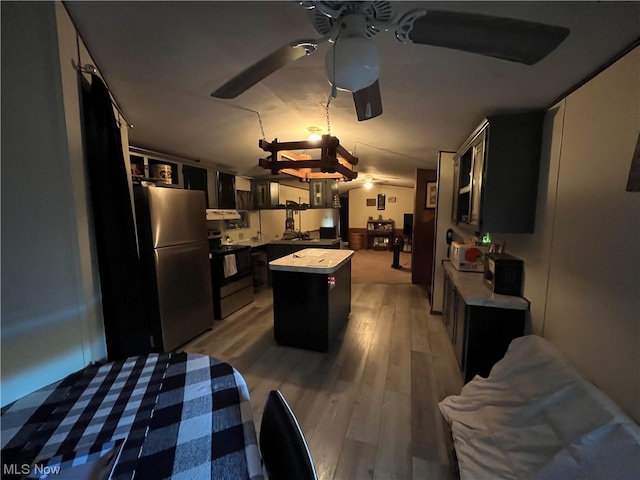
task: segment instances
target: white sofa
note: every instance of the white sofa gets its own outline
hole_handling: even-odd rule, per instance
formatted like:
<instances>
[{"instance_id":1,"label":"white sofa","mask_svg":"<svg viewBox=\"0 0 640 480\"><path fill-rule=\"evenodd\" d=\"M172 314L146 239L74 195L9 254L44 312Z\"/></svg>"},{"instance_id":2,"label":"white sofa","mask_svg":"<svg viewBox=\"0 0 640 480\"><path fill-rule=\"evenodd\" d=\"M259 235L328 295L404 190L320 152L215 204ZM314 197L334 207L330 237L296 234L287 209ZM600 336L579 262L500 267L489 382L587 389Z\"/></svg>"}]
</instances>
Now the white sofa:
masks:
<instances>
[{"instance_id":1,"label":"white sofa","mask_svg":"<svg viewBox=\"0 0 640 480\"><path fill-rule=\"evenodd\" d=\"M494 366L488 378L476 377L464 386L460 394L445 398L440 404L440 410L451 427L461 480L484 479L636 479L640 478L640 427L609 398L577 370L546 340L538 336L530 335L513 340L504 358Z\"/></svg>"}]
</instances>

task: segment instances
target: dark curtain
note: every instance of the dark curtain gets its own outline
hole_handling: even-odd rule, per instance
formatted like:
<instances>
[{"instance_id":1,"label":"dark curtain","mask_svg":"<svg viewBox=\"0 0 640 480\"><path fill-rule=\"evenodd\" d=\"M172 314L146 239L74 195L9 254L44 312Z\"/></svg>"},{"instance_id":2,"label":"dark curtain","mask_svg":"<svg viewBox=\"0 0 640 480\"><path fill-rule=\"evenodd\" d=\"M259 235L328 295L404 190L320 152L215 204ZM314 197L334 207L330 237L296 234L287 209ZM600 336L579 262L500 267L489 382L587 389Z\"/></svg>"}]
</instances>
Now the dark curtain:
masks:
<instances>
[{"instance_id":1,"label":"dark curtain","mask_svg":"<svg viewBox=\"0 0 640 480\"><path fill-rule=\"evenodd\" d=\"M101 287L103 313L108 357L110 361L150 352L149 324L139 300L142 294L142 280L136 239L135 228L119 129L114 115L109 91L99 77L91 75L91 85L82 77L82 92L86 157L91 195Z\"/></svg>"}]
</instances>

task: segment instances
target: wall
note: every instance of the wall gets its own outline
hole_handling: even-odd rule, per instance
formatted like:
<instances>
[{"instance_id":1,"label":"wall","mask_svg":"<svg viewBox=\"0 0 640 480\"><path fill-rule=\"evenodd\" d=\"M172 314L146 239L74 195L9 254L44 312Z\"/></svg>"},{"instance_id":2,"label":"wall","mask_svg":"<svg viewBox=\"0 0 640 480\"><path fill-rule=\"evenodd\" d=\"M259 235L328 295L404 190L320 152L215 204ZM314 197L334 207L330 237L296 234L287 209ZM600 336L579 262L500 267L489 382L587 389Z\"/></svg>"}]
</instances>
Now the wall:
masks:
<instances>
[{"instance_id":1,"label":"wall","mask_svg":"<svg viewBox=\"0 0 640 480\"><path fill-rule=\"evenodd\" d=\"M438 197L436 211L436 229L437 235L434 241L434 249L433 270L430 297L430 308L431 313L440 313L443 311L444 294L444 268L441 262L449 257L449 247L446 242L446 232L449 228L454 229L451 225L452 209L454 169L453 152L439 152L437 176L438 190Z\"/></svg>"},{"instance_id":2,"label":"wall","mask_svg":"<svg viewBox=\"0 0 640 480\"><path fill-rule=\"evenodd\" d=\"M630 53L548 111L546 130L552 137L545 142L541 177L544 181L538 199L539 208L534 236L512 235L507 237L507 249L526 260L525 296L532 300L531 331L544 335L577 366L636 419L640 420L640 228L640 194L624 191L640 126L640 47Z\"/></svg>"},{"instance_id":3,"label":"wall","mask_svg":"<svg viewBox=\"0 0 640 480\"><path fill-rule=\"evenodd\" d=\"M101 320L97 268L94 262L90 212L87 200L80 125L78 78L72 62L78 63L78 48L74 29L61 3L49 2L2 2L2 264L1 349L2 405L61 378L93 361L106 358L106 350Z\"/></svg>"},{"instance_id":4,"label":"wall","mask_svg":"<svg viewBox=\"0 0 640 480\"><path fill-rule=\"evenodd\" d=\"M377 219L380 214L385 220L390 219L394 220L396 230L402 230L405 213L413 213L414 188L400 187L374 183L372 188L368 190L364 188L355 188L348 191L349 195L349 226L350 232L355 231L359 229L366 230L367 222L369 218ZM366 206L366 199L377 199L377 194L386 194L386 201L385 210L377 210L377 206ZM396 197L396 203L390 202L390 197Z\"/></svg>"}]
</instances>

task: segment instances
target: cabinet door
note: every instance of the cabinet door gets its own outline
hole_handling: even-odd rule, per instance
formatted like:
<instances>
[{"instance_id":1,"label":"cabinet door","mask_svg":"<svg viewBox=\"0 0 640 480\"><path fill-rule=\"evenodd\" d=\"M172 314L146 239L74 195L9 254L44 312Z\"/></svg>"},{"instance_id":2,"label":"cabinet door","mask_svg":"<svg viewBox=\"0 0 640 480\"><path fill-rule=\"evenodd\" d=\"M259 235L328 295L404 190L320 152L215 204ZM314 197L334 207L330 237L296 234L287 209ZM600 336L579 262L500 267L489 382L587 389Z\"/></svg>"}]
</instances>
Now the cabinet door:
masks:
<instances>
[{"instance_id":1,"label":"cabinet door","mask_svg":"<svg viewBox=\"0 0 640 480\"><path fill-rule=\"evenodd\" d=\"M451 214L452 219L452 223L456 224L460 221L459 208L459 186L460 162L459 158L454 158L454 172L453 177L454 181L453 190L452 213Z\"/></svg>"},{"instance_id":2,"label":"cabinet door","mask_svg":"<svg viewBox=\"0 0 640 480\"><path fill-rule=\"evenodd\" d=\"M309 202L312 207L329 208L339 207L339 204L334 206L334 201L337 200L338 190L338 185L337 180L325 179L327 180L311 180L309 187L309 196L310 194Z\"/></svg>"},{"instance_id":3,"label":"cabinet door","mask_svg":"<svg viewBox=\"0 0 640 480\"><path fill-rule=\"evenodd\" d=\"M448 334L450 340L453 345L453 321L452 316L453 310L452 306L453 290L453 286L451 281L445 272L444 278L443 295L443 318L444 324Z\"/></svg>"},{"instance_id":4,"label":"cabinet door","mask_svg":"<svg viewBox=\"0 0 640 480\"><path fill-rule=\"evenodd\" d=\"M325 207L324 189L324 185L322 181L310 181L310 202L311 206L316 207Z\"/></svg>"},{"instance_id":5,"label":"cabinet door","mask_svg":"<svg viewBox=\"0 0 640 480\"><path fill-rule=\"evenodd\" d=\"M483 171L484 171L484 156L485 136L483 133L479 139L478 143L473 146L473 163L471 199L470 212L470 219L469 223L472 225L479 226L481 218Z\"/></svg>"},{"instance_id":6,"label":"cabinet door","mask_svg":"<svg viewBox=\"0 0 640 480\"><path fill-rule=\"evenodd\" d=\"M217 172L218 208L225 209L236 209L235 175L233 175L222 172Z\"/></svg>"},{"instance_id":7,"label":"cabinet door","mask_svg":"<svg viewBox=\"0 0 640 480\"><path fill-rule=\"evenodd\" d=\"M254 205L255 209L267 209L277 207L279 202L279 182L263 181L257 181L253 183L253 191Z\"/></svg>"},{"instance_id":8,"label":"cabinet door","mask_svg":"<svg viewBox=\"0 0 640 480\"><path fill-rule=\"evenodd\" d=\"M466 360L466 352L467 308L463 298L456 291L454 318L455 316L455 330L454 349L460 370L464 379L464 375Z\"/></svg>"},{"instance_id":9,"label":"cabinet door","mask_svg":"<svg viewBox=\"0 0 640 480\"><path fill-rule=\"evenodd\" d=\"M184 188L191 190L200 190L205 192L206 205L209 206L207 173L207 169L184 165L183 168L183 172Z\"/></svg>"},{"instance_id":10,"label":"cabinet door","mask_svg":"<svg viewBox=\"0 0 640 480\"><path fill-rule=\"evenodd\" d=\"M524 334L524 326L526 311L479 306L468 307L467 347L464 361L465 367L464 381L468 383L476 374L487 378L493 365L503 357L507 350L511 340Z\"/></svg>"}]
</instances>

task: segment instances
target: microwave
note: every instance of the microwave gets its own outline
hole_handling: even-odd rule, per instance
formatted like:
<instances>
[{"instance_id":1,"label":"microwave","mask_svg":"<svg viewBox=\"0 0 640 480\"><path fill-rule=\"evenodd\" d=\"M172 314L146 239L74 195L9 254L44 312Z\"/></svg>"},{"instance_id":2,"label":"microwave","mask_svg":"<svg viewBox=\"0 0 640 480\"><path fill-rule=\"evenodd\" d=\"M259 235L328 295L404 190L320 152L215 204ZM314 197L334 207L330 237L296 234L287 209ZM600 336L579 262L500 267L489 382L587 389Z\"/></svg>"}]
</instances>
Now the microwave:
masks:
<instances>
[{"instance_id":1,"label":"microwave","mask_svg":"<svg viewBox=\"0 0 640 480\"><path fill-rule=\"evenodd\" d=\"M483 258L488 249L486 246L480 246L469 243L461 243L453 241L451 245L451 261L453 266L460 271L476 272L483 273Z\"/></svg>"},{"instance_id":2,"label":"microwave","mask_svg":"<svg viewBox=\"0 0 640 480\"><path fill-rule=\"evenodd\" d=\"M523 272L524 268L522 260L505 253L499 253L491 252L486 254L484 265L484 273L483 280L486 286L490 288L493 293L497 294L518 296L521 295L522 287Z\"/></svg>"}]
</instances>

